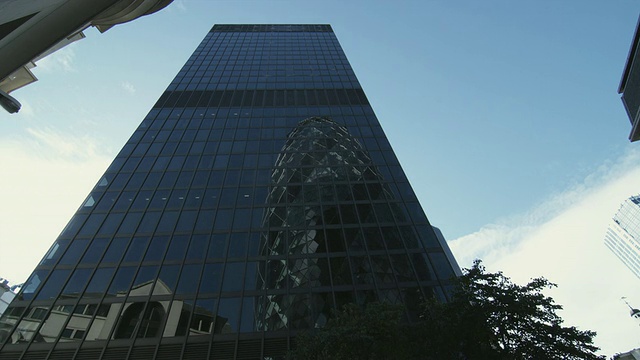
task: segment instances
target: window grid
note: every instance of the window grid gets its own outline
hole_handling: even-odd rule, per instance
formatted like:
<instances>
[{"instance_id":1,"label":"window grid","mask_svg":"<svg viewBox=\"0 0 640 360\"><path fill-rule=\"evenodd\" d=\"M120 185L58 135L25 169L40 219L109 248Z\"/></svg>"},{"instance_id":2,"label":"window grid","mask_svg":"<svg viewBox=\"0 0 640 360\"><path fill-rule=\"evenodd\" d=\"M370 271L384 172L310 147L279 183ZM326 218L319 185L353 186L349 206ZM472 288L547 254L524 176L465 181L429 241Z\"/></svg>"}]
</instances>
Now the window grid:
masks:
<instances>
[{"instance_id":1,"label":"window grid","mask_svg":"<svg viewBox=\"0 0 640 360\"><path fill-rule=\"evenodd\" d=\"M164 338L217 340L263 338L265 332L282 332L292 336L300 329L325 325L331 309L348 302L385 301L404 304L411 319L420 297L443 297L453 271L427 220L333 32L326 26L267 27L215 26L180 71L90 193L0 322L15 329L6 340L6 350L23 329L31 328L28 341L103 341L132 347L138 337L159 346ZM43 319L29 317L37 310L62 319L55 333L47 334ZM290 310L299 309L303 316L296 318ZM82 315L64 309L84 309ZM75 324L80 316L85 320L82 326ZM84 313L89 305L96 311Z\"/></svg>"}]
</instances>

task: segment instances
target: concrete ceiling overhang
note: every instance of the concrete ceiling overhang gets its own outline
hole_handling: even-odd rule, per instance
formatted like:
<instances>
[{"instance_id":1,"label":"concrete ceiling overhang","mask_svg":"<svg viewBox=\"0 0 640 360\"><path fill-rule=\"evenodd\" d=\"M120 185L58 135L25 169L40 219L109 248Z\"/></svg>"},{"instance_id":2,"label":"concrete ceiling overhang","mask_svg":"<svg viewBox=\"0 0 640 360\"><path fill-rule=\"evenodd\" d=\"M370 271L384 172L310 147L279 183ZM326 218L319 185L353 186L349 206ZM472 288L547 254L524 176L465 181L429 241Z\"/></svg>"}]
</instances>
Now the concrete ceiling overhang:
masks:
<instances>
[{"instance_id":1,"label":"concrete ceiling overhang","mask_svg":"<svg viewBox=\"0 0 640 360\"><path fill-rule=\"evenodd\" d=\"M1 3L3 11L2 19L6 22L23 16L27 13L33 15L21 25L0 39L0 56L3 60L0 64L0 89L8 93L37 80L29 70L35 66L35 61L84 36L81 32L89 26L95 26L100 32L104 32L116 25L128 22L143 16L154 13L168 6L174 0L79 0L35 1L27 4L16 1L9 0Z\"/></svg>"}]
</instances>

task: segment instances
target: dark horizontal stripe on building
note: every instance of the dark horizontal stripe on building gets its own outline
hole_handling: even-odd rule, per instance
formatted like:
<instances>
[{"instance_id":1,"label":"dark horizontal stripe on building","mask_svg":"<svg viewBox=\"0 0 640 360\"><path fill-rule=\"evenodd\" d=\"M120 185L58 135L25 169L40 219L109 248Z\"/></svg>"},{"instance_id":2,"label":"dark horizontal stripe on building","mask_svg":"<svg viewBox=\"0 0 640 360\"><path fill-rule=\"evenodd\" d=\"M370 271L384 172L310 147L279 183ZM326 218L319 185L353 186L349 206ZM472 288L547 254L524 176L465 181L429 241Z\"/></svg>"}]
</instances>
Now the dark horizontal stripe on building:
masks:
<instances>
[{"instance_id":1,"label":"dark horizontal stripe on building","mask_svg":"<svg viewBox=\"0 0 640 360\"><path fill-rule=\"evenodd\" d=\"M224 25L214 25L211 31L214 32L332 32L332 29L330 25L304 25L302 24L286 25L259 24L255 25L246 25L226 24Z\"/></svg>"},{"instance_id":2,"label":"dark horizontal stripe on building","mask_svg":"<svg viewBox=\"0 0 640 360\"><path fill-rule=\"evenodd\" d=\"M165 91L154 106L154 108L167 107L171 108L192 107L268 107L299 106L328 106L351 105L368 105L369 103L362 89L281 89L277 90L237 90L195 91Z\"/></svg>"}]
</instances>

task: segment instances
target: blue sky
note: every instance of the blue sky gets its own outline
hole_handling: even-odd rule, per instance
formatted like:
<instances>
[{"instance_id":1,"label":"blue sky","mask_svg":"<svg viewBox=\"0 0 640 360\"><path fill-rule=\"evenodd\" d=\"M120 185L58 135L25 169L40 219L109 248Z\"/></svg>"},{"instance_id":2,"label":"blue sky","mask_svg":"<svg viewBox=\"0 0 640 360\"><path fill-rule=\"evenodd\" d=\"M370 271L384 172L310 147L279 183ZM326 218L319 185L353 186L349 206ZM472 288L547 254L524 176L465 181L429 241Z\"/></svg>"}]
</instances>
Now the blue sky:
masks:
<instances>
[{"instance_id":1,"label":"blue sky","mask_svg":"<svg viewBox=\"0 0 640 360\"><path fill-rule=\"evenodd\" d=\"M543 274L560 285L554 295L565 307L567 321L600 331L600 345L607 354L640 346L637 326L628 318L621 295L640 305L638 282L601 244L608 222L624 198L640 192L640 145L627 142L630 125L616 92L640 10L637 1L545 1L533 2L493 1L325 1L321 2L176 0L165 10L100 34L94 29L87 30L87 38L39 62L34 71L41 81L13 93L25 106L18 115L0 114L0 163L5 170L0 180L0 237L4 246L0 259L0 275L18 282L23 281L132 132L214 23L331 23L431 222L442 229L462 267L470 266L474 257L482 257L490 270L503 270L520 282ZM611 294L606 300L594 295ZM555 259L550 253L565 255Z\"/></svg>"}]
</instances>

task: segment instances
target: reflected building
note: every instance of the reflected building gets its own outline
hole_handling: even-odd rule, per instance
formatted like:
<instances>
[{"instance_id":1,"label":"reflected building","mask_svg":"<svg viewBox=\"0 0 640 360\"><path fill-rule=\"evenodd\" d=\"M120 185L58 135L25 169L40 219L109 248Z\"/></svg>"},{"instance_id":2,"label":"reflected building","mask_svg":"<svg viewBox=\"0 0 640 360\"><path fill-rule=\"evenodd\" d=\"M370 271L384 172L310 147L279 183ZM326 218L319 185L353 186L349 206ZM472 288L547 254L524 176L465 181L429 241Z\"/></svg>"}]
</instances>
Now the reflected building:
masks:
<instances>
[{"instance_id":1,"label":"reflected building","mask_svg":"<svg viewBox=\"0 0 640 360\"><path fill-rule=\"evenodd\" d=\"M421 300L431 296L446 302L451 277L460 271L439 232L430 226L332 30L329 25L215 25L120 152L42 260L0 320L1 359L283 359L299 331L324 326L334 310L347 303L367 304L378 300L404 306L407 320L414 320Z\"/></svg>"},{"instance_id":2,"label":"reflected building","mask_svg":"<svg viewBox=\"0 0 640 360\"><path fill-rule=\"evenodd\" d=\"M21 285L16 285L10 286L8 280L0 278L0 315L2 315L5 311L15 296L15 292L19 291L19 286Z\"/></svg>"},{"instance_id":3,"label":"reflected building","mask_svg":"<svg viewBox=\"0 0 640 360\"><path fill-rule=\"evenodd\" d=\"M418 248L418 242L413 232L405 230L401 235L395 227L379 225L408 222L384 180L359 142L349 134L348 129L327 118L313 117L300 122L288 136L274 167L263 227L271 230L264 234L261 253L268 259L259 277L261 288L266 290L265 300L260 302L258 319L265 322L258 328L266 330L318 328L324 326L333 308L337 308L346 303L357 302L363 304L372 299L394 303L419 303L421 295L416 275L409 264L406 248ZM428 261L419 252L412 257L420 274L429 281ZM413 283L399 292L397 282ZM355 283L357 292L352 291Z\"/></svg>"}]
</instances>

